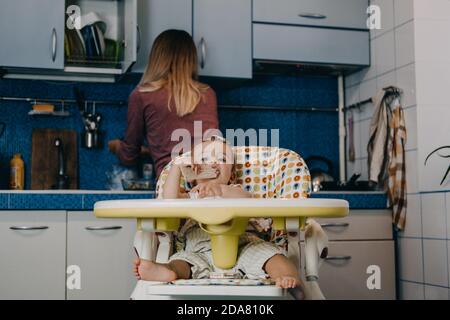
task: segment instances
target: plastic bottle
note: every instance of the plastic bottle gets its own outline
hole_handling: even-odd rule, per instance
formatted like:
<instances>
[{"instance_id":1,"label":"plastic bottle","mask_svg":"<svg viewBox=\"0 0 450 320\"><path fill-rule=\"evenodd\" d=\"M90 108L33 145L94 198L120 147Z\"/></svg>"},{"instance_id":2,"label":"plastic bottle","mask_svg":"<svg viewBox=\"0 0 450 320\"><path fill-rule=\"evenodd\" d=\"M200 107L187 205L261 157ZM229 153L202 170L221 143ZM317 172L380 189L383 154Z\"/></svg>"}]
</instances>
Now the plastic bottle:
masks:
<instances>
[{"instance_id":1,"label":"plastic bottle","mask_svg":"<svg viewBox=\"0 0 450 320\"><path fill-rule=\"evenodd\" d=\"M23 190L24 188L24 162L21 157L21 154L15 154L11 160L10 163L10 189L15 190Z\"/></svg>"}]
</instances>

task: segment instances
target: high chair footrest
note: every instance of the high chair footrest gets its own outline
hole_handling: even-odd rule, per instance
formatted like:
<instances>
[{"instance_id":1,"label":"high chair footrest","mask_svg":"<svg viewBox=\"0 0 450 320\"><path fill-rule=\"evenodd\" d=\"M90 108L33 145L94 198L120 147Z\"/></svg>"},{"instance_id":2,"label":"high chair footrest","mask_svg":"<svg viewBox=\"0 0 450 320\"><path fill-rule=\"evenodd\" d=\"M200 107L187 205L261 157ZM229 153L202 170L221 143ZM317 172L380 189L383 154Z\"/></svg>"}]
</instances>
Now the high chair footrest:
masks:
<instances>
[{"instance_id":1,"label":"high chair footrest","mask_svg":"<svg viewBox=\"0 0 450 320\"><path fill-rule=\"evenodd\" d=\"M213 298L228 297L239 297L278 298L282 298L287 295L287 291L272 285L250 286L217 285L177 285L166 283L168 284L156 284L153 282L139 281L133 294L132 299L141 300L152 299L152 296L167 297L185 297L187 298L196 296L197 297Z\"/></svg>"}]
</instances>

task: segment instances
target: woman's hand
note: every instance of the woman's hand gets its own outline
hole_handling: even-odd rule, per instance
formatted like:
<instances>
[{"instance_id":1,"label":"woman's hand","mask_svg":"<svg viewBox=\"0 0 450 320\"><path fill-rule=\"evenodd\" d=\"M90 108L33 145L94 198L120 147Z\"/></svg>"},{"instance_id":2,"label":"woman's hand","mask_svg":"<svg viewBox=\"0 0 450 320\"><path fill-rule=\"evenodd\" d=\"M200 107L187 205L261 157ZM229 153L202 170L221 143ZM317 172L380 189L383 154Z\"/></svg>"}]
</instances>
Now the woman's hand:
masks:
<instances>
[{"instance_id":1,"label":"woman's hand","mask_svg":"<svg viewBox=\"0 0 450 320\"><path fill-rule=\"evenodd\" d=\"M121 140L116 139L108 142L108 147L110 152L114 154L117 154L120 147L121 141Z\"/></svg>"},{"instance_id":2,"label":"woman's hand","mask_svg":"<svg viewBox=\"0 0 450 320\"><path fill-rule=\"evenodd\" d=\"M212 181L208 182L200 183L191 190L191 192L198 192L199 198L212 197L221 197L222 195L222 186L216 182Z\"/></svg>"}]
</instances>

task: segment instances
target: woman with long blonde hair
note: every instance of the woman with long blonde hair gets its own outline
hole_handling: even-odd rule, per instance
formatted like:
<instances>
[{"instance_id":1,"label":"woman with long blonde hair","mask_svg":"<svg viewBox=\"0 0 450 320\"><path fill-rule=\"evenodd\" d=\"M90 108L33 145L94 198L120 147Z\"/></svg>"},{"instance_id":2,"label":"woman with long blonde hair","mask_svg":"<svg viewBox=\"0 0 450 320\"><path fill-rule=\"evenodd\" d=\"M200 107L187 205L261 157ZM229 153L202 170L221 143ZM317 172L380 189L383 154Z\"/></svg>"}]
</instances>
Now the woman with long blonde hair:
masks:
<instances>
[{"instance_id":1,"label":"woman with long blonde hair","mask_svg":"<svg viewBox=\"0 0 450 320\"><path fill-rule=\"evenodd\" d=\"M136 163L143 150L147 150L155 163L157 178L165 165L171 161L172 150L180 141L171 141L172 133L177 129L186 129L194 143L194 122L201 121L202 127L202 134L209 129L218 129L217 102L215 92L208 86L199 82L197 78L198 61L196 48L192 38L187 32L179 30L167 30L160 34L155 40L150 54L149 61L140 83L132 93L129 98L126 135L123 141L117 140L110 141L109 145L110 151L116 154L121 162L126 165L132 165ZM148 144L148 148L143 148L144 138Z\"/></svg>"}]
</instances>

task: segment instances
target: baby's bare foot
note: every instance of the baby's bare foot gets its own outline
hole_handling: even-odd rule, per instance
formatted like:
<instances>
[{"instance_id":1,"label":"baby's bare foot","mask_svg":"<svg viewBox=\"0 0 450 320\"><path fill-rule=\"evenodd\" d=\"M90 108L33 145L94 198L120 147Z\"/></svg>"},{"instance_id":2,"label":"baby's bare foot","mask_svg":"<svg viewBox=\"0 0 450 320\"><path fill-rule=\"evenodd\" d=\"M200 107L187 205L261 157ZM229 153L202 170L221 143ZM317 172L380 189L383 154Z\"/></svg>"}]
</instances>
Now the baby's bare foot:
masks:
<instances>
[{"instance_id":1,"label":"baby's bare foot","mask_svg":"<svg viewBox=\"0 0 450 320\"><path fill-rule=\"evenodd\" d=\"M177 274L166 265L146 260L138 260L138 259L134 261L135 266L134 268L134 272L136 276L139 280L152 281L157 281L168 282L173 281L177 279Z\"/></svg>"},{"instance_id":2,"label":"baby's bare foot","mask_svg":"<svg viewBox=\"0 0 450 320\"><path fill-rule=\"evenodd\" d=\"M297 300L303 300L304 298L303 287L301 281L295 277L289 276L283 276L275 279L276 286L280 287L281 288L288 289L289 293Z\"/></svg>"}]
</instances>

